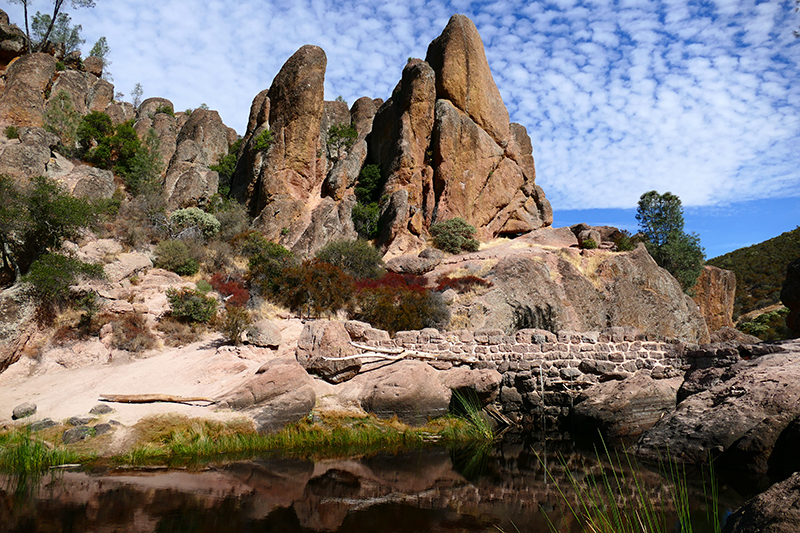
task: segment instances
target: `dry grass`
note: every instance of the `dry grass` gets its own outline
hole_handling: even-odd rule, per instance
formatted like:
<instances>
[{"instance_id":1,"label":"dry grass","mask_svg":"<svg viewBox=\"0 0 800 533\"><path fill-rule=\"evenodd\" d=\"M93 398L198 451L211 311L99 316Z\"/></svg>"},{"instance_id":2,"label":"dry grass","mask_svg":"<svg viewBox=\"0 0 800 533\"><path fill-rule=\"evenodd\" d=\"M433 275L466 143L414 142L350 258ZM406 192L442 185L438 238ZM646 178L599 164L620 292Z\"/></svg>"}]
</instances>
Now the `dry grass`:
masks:
<instances>
[{"instance_id":1,"label":"dry grass","mask_svg":"<svg viewBox=\"0 0 800 533\"><path fill-rule=\"evenodd\" d=\"M163 334L163 341L166 346L173 347L179 347L187 345L200 340L206 329L197 324L188 324L180 321L170 316L165 316L156 324L156 329Z\"/></svg>"}]
</instances>

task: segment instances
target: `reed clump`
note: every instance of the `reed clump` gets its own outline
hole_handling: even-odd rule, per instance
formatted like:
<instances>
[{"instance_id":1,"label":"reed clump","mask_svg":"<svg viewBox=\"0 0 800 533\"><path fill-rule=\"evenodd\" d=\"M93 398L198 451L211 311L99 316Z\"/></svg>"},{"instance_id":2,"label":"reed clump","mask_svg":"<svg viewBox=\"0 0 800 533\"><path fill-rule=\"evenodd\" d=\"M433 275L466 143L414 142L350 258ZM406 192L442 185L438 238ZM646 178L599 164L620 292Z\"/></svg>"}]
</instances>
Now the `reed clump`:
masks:
<instances>
[{"instance_id":1,"label":"reed clump","mask_svg":"<svg viewBox=\"0 0 800 533\"><path fill-rule=\"evenodd\" d=\"M16 429L0 434L0 471L10 474L19 475L35 475L40 474L56 466L73 463L80 459L77 454L63 447L57 446L33 436L28 428Z\"/></svg>"},{"instance_id":2,"label":"reed clump","mask_svg":"<svg viewBox=\"0 0 800 533\"><path fill-rule=\"evenodd\" d=\"M354 453L368 453L382 450L403 449L425 446L435 443L445 444L470 442L482 437L466 420L453 416L442 417L420 427L407 426L396 419L382 420L372 415L360 416L345 414L326 413L321 415L313 415L301 421L290 424L276 433L258 434L248 420L225 422L194 419L174 415L148 417L135 426L138 436L137 444L125 455L115 458L115 462L133 465L160 463L176 464L210 460L224 456L238 456L266 453L274 453L286 456L336 457Z\"/></svg>"}]
</instances>

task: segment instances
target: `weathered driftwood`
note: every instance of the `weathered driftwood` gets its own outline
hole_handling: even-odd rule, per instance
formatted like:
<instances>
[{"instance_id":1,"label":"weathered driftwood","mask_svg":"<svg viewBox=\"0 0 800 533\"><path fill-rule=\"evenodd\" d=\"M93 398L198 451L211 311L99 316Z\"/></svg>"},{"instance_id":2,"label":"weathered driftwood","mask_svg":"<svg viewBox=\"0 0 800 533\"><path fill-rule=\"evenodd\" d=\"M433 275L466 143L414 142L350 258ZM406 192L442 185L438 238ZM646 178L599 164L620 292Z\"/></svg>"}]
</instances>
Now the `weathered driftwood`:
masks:
<instances>
[{"instance_id":1,"label":"weathered driftwood","mask_svg":"<svg viewBox=\"0 0 800 533\"><path fill-rule=\"evenodd\" d=\"M351 345L362 350L367 350L367 352L360 354L335 358L327 357L322 358L326 360L337 361L350 360L368 357L371 357L383 360L390 360L394 361L407 358L414 359L441 361L464 362L476 362L475 358L452 355L436 355L424 352L409 350L405 350L401 348L388 348L368 346L350 342Z\"/></svg>"},{"instance_id":2,"label":"weathered driftwood","mask_svg":"<svg viewBox=\"0 0 800 533\"><path fill-rule=\"evenodd\" d=\"M163 394L144 394L122 395L105 394L100 396L101 401L120 403L153 403L160 402L173 403L190 404L196 402L207 402L211 404L217 403L213 399L202 397L187 397Z\"/></svg>"}]
</instances>

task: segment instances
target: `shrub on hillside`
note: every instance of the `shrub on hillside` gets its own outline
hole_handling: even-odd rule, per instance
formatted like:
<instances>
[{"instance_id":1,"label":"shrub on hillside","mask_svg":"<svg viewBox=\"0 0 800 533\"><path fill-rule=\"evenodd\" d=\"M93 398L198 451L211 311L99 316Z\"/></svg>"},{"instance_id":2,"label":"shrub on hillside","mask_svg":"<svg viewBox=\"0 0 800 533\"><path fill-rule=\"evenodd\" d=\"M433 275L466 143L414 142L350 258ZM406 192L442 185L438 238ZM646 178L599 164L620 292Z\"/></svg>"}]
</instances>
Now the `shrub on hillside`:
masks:
<instances>
[{"instance_id":1,"label":"shrub on hillside","mask_svg":"<svg viewBox=\"0 0 800 533\"><path fill-rule=\"evenodd\" d=\"M355 278L379 278L384 272L381 252L366 241L360 239L352 241L338 241L332 242L322 248L316 255L317 259L340 268L348 275Z\"/></svg>"},{"instance_id":2,"label":"shrub on hillside","mask_svg":"<svg viewBox=\"0 0 800 533\"><path fill-rule=\"evenodd\" d=\"M201 328L198 328L197 324L184 322L172 316L165 316L159 320L155 328L163 334L164 344L170 347L178 347L186 345L199 340L201 336Z\"/></svg>"},{"instance_id":3,"label":"shrub on hillside","mask_svg":"<svg viewBox=\"0 0 800 533\"><path fill-rule=\"evenodd\" d=\"M58 254L46 254L32 263L30 268L24 280L30 283L30 294L37 304L37 316L41 322L50 323L55 316L56 312L70 301L70 286L75 285L80 277L101 278L105 275L101 265L85 263L70 257Z\"/></svg>"},{"instance_id":4,"label":"shrub on hillside","mask_svg":"<svg viewBox=\"0 0 800 533\"><path fill-rule=\"evenodd\" d=\"M475 227L469 224L462 218L457 217L443 222L433 224L430 228L430 232L433 238L433 246L448 253L457 254L466 251L475 251L479 249L480 244L474 237L476 231Z\"/></svg>"},{"instance_id":5,"label":"shrub on hillside","mask_svg":"<svg viewBox=\"0 0 800 533\"><path fill-rule=\"evenodd\" d=\"M363 280L358 282L352 313L354 318L367 322L377 328L384 329L393 334L398 331L421 329L427 327L443 328L449 321L450 316L449 311L440 294L429 290L424 286L424 278L388 273L378 280Z\"/></svg>"},{"instance_id":6,"label":"shrub on hillside","mask_svg":"<svg viewBox=\"0 0 800 533\"><path fill-rule=\"evenodd\" d=\"M178 234L194 229L200 232L206 239L220 232L221 223L215 216L196 207L191 207L177 210L170 216L170 223L174 225L174 231Z\"/></svg>"},{"instance_id":7,"label":"shrub on hillside","mask_svg":"<svg viewBox=\"0 0 800 533\"><path fill-rule=\"evenodd\" d=\"M241 254L248 258L248 280L252 288L256 289L265 297L274 297L280 290L281 281L285 270L296 265L297 261L293 254L281 245L271 242L257 232L250 232L234 239L234 246Z\"/></svg>"},{"instance_id":8,"label":"shrub on hillside","mask_svg":"<svg viewBox=\"0 0 800 533\"><path fill-rule=\"evenodd\" d=\"M250 295L242 280L236 276L217 272L211 278L210 282L211 286L225 298L226 306L242 307L246 305L249 299Z\"/></svg>"},{"instance_id":9,"label":"shrub on hillside","mask_svg":"<svg viewBox=\"0 0 800 533\"><path fill-rule=\"evenodd\" d=\"M112 338L112 346L118 349L134 352L142 352L157 347L157 339L148 327L146 319L142 313L136 312L130 312L122 315L116 321L112 322L113 333Z\"/></svg>"},{"instance_id":10,"label":"shrub on hillside","mask_svg":"<svg viewBox=\"0 0 800 533\"><path fill-rule=\"evenodd\" d=\"M238 347L242 342L242 335L253 322L250 314L246 309L239 307L228 307L223 313L219 323L219 329L228 343Z\"/></svg>"},{"instance_id":11,"label":"shrub on hillside","mask_svg":"<svg viewBox=\"0 0 800 533\"><path fill-rule=\"evenodd\" d=\"M199 264L192 256L186 243L180 240L166 240L158 243L155 252L155 258L154 265L158 268L169 270L183 276L188 276L196 274L199 269Z\"/></svg>"},{"instance_id":12,"label":"shrub on hillside","mask_svg":"<svg viewBox=\"0 0 800 533\"><path fill-rule=\"evenodd\" d=\"M206 296L199 292L191 289L184 289L180 290L172 289L167 290L167 297L171 307L171 313L173 317L188 322L203 323L207 323L216 316L217 302L214 298Z\"/></svg>"},{"instance_id":13,"label":"shrub on hillside","mask_svg":"<svg viewBox=\"0 0 800 533\"><path fill-rule=\"evenodd\" d=\"M436 292L444 292L445 290L452 289L459 293L462 293L472 289L474 287L491 287L493 282L471 275L459 277L441 276L437 281Z\"/></svg>"},{"instance_id":14,"label":"shrub on hillside","mask_svg":"<svg viewBox=\"0 0 800 533\"><path fill-rule=\"evenodd\" d=\"M324 314L333 315L347 306L353 291L352 279L339 268L315 259L303 262L302 264L285 268L279 280L277 290L270 296L274 301L302 314L305 309L306 315L319 317Z\"/></svg>"},{"instance_id":15,"label":"shrub on hillside","mask_svg":"<svg viewBox=\"0 0 800 533\"><path fill-rule=\"evenodd\" d=\"M580 248L583 249L597 249L598 247L598 243L594 240L595 239L590 238L586 239L580 243Z\"/></svg>"}]
</instances>

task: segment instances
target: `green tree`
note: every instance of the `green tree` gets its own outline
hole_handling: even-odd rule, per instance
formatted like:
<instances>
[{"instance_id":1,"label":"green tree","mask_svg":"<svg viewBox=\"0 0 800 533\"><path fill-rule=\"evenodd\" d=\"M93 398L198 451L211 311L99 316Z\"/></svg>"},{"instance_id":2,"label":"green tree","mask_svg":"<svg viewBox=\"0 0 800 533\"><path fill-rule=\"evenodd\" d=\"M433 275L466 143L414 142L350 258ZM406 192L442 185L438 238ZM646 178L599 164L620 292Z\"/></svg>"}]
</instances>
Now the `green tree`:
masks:
<instances>
[{"instance_id":1,"label":"green tree","mask_svg":"<svg viewBox=\"0 0 800 533\"><path fill-rule=\"evenodd\" d=\"M329 129L326 143L328 152L328 158L332 160L336 160L340 159L342 150L346 152L350 150L357 139L358 133L354 125L350 124L333 124Z\"/></svg>"},{"instance_id":2,"label":"green tree","mask_svg":"<svg viewBox=\"0 0 800 533\"><path fill-rule=\"evenodd\" d=\"M113 79L108 69L111 64L112 63L108 57L110 50L105 36L101 36L90 50L89 55L98 58L102 61L103 71L102 75L103 79L109 80Z\"/></svg>"},{"instance_id":3,"label":"green tree","mask_svg":"<svg viewBox=\"0 0 800 533\"><path fill-rule=\"evenodd\" d=\"M143 90L142 84L137 82L131 92L132 102L134 109L138 109L142 102Z\"/></svg>"},{"instance_id":4,"label":"green tree","mask_svg":"<svg viewBox=\"0 0 800 533\"><path fill-rule=\"evenodd\" d=\"M63 43L65 47L65 54L78 50L85 41L80 34L82 27L80 24L72 26L70 16L65 13L60 13L52 27L49 39L50 43ZM51 26L51 16L37 12L31 21L32 37L38 50L44 46L44 37L47 31Z\"/></svg>"},{"instance_id":5,"label":"green tree","mask_svg":"<svg viewBox=\"0 0 800 533\"><path fill-rule=\"evenodd\" d=\"M668 192L662 195L655 191L650 191L640 196L636 217L648 251L655 261L669 272L680 282L684 292L690 291L694 286L702 270L705 257L698 234L687 234L684 230L683 209L679 197Z\"/></svg>"},{"instance_id":6,"label":"green tree","mask_svg":"<svg viewBox=\"0 0 800 533\"><path fill-rule=\"evenodd\" d=\"M219 176L219 191L222 196L227 197L229 193L231 180L234 173L238 157L238 153L242 143L243 139L239 137L229 149L229 153L221 157L218 164L208 166L212 170L218 172Z\"/></svg>"},{"instance_id":7,"label":"green tree","mask_svg":"<svg viewBox=\"0 0 800 533\"><path fill-rule=\"evenodd\" d=\"M53 0L53 14L49 16L50 22L43 32L40 42L35 44L31 37L28 9L33 0L9 0L9 1L23 6L27 39L29 44L27 53L37 52L41 51L41 47L49 40L51 40L51 35L66 0ZM72 8L95 7L95 0L71 0Z\"/></svg>"},{"instance_id":8,"label":"green tree","mask_svg":"<svg viewBox=\"0 0 800 533\"><path fill-rule=\"evenodd\" d=\"M65 90L60 90L52 101L48 105L44 115L44 126L46 130L57 135L60 139L65 155L72 155L75 150L78 129L81 119L79 114L75 109L70 96Z\"/></svg>"}]
</instances>

